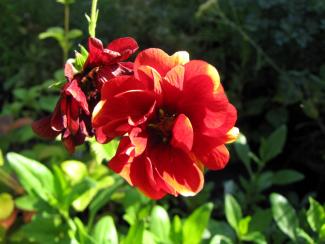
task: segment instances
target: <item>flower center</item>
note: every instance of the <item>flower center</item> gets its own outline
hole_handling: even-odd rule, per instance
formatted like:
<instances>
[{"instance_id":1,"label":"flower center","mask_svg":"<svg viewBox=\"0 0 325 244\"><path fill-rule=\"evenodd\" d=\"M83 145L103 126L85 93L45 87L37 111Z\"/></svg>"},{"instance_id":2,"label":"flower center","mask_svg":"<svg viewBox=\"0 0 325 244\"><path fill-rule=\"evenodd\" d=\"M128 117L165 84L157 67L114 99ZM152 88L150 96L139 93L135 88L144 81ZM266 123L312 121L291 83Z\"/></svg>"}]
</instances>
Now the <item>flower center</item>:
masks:
<instances>
[{"instance_id":1,"label":"flower center","mask_svg":"<svg viewBox=\"0 0 325 244\"><path fill-rule=\"evenodd\" d=\"M163 109L159 109L154 119L148 124L147 128L151 141L156 144L161 143L168 144L172 137L172 129L177 115L175 113L171 113L165 112L167 111Z\"/></svg>"},{"instance_id":2,"label":"flower center","mask_svg":"<svg viewBox=\"0 0 325 244\"><path fill-rule=\"evenodd\" d=\"M80 81L81 88L85 94L87 98L88 103L92 106L96 105L99 100L100 100L100 96L99 92L101 87L96 84L96 75L99 70L99 67L95 67L88 72L85 72L82 77Z\"/></svg>"}]
</instances>

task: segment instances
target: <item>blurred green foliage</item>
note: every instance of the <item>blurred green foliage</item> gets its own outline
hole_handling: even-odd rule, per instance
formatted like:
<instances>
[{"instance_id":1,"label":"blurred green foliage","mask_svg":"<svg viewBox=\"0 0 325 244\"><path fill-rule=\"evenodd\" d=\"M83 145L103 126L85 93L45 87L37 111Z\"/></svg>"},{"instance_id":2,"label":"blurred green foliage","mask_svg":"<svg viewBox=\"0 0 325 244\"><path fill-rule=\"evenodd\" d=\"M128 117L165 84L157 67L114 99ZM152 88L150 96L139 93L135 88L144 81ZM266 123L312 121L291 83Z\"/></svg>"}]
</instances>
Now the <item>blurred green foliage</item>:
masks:
<instances>
[{"instance_id":1,"label":"blurred green foliage","mask_svg":"<svg viewBox=\"0 0 325 244\"><path fill-rule=\"evenodd\" d=\"M79 42L85 46L86 42L87 24L83 13L89 13L90 1L20 0L0 0L0 89L1 93L0 132L0 155L7 155L6 159L0 156L0 194L11 194L15 202L15 209L22 215L33 214L32 220L18 218L11 229L0 228L0 242L9 243L209 243L325 243L325 214L324 205L325 157L324 144L325 126L324 122L325 94L325 2L321 0L255 0L99 0L99 20L96 33L105 43L117 37L130 35L138 41L141 49L159 47L170 53L181 50L189 51L192 59L204 59L217 67L230 100L238 109L238 126L243 133L232 149L232 159L226 169L220 172L208 172L204 190L194 198L167 198L157 202L150 201L110 172L105 165L113 157L118 141L103 146L90 140L73 155L68 155L60 143L40 141L30 130L30 121L50 112L55 105L59 91L57 85L64 81L62 60L64 55L71 57ZM62 6L69 6L69 27L67 32L64 16L66 8ZM11 207L1 205L0 209L10 209L4 215L15 215ZM40 40L40 38L55 37L48 40Z\"/></svg>"}]
</instances>

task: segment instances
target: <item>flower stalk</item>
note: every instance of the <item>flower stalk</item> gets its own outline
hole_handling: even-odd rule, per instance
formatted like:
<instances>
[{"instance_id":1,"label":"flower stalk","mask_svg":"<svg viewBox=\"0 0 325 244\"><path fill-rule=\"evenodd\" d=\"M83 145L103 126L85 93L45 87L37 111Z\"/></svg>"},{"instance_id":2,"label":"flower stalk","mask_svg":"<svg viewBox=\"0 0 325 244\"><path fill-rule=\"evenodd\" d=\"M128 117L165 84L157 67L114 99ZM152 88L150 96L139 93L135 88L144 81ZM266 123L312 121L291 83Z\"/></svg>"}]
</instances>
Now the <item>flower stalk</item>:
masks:
<instances>
[{"instance_id":1,"label":"flower stalk","mask_svg":"<svg viewBox=\"0 0 325 244\"><path fill-rule=\"evenodd\" d=\"M95 37L95 33L96 25L98 17L98 11L97 6L98 0L92 0L91 13L91 15L89 19L88 17L89 25L89 34L91 37Z\"/></svg>"}]
</instances>

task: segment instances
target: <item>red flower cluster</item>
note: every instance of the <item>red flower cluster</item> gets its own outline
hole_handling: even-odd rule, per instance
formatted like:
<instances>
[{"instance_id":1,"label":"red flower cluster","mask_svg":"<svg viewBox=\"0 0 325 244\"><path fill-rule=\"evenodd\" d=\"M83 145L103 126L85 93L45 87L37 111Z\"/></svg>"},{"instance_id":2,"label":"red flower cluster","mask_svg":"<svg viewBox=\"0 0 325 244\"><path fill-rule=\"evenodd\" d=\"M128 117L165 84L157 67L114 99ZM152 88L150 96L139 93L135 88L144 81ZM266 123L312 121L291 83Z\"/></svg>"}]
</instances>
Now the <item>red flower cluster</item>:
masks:
<instances>
[{"instance_id":1,"label":"red flower cluster","mask_svg":"<svg viewBox=\"0 0 325 244\"><path fill-rule=\"evenodd\" d=\"M125 74L131 74L133 64L129 62L127 63L122 62L135 52L139 48L135 40L127 37L114 40L104 48L100 40L93 38L89 38L88 44L89 50L89 54L81 72L75 73L74 67L71 63L67 63L65 69L65 75L67 79L67 83L63 87L61 91L61 95L53 113L49 116L34 122L32 126L33 130L40 136L47 139L53 139L61 133L63 142L68 151L72 153L77 145L82 144L87 136L92 136L93 132L91 124L91 114L94 107L100 99L100 91L103 84L114 77Z\"/></svg>"},{"instance_id":2,"label":"red flower cluster","mask_svg":"<svg viewBox=\"0 0 325 244\"><path fill-rule=\"evenodd\" d=\"M134 63L121 63L138 49L137 43L131 38L123 38L115 40L104 49L100 41L90 37L89 42L89 55L81 72L75 74L72 64L66 64L65 73L68 81L62 89L60 99L52 115L34 123L33 128L40 135L46 138L53 138L61 133L64 145L72 153L75 146L83 143L86 137L95 134L97 142L106 143L117 137L121 138L116 154L110 162L108 166L123 177L132 185L138 188L151 199L159 199L167 194L189 196L195 195L202 189L204 182L203 172L205 167L214 170L223 169L229 160L229 152L224 144L233 142L237 138L239 131L234 127L237 117L236 109L229 102L220 81L218 72L212 65L200 60L189 60L188 52L178 52L171 56L159 49L154 48L145 50L139 53Z\"/></svg>"},{"instance_id":3,"label":"red flower cluster","mask_svg":"<svg viewBox=\"0 0 325 244\"><path fill-rule=\"evenodd\" d=\"M236 109L229 102L220 83L218 72L214 67L203 61L195 60L189 62L187 52L178 52L171 56L159 49L147 49L138 55L134 64L134 75L117 77L102 86L101 100L94 109L92 124L95 129L96 137L99 142L105 143L115 137L122 136L116 155L109 163L110 168L121 175L132 185L137 187L149 197L155 199L159 199L167 194L189 196L195 195L201 190L204 182L203 171L204 167L215 170L222 169L229 160L229 153L224 144L234 141L238 134L238 129L234 127L237 117Z\"/></svg>"}]
</instances>

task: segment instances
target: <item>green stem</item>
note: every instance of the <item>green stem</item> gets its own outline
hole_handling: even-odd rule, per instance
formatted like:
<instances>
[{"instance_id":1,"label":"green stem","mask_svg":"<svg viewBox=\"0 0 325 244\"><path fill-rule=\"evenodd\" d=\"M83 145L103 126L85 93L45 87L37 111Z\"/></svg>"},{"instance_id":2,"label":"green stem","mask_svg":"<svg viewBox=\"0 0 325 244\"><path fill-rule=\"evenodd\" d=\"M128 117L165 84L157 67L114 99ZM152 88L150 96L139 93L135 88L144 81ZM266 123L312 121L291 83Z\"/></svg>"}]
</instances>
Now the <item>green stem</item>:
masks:
<instances>
[{"instance_id":1,"label":"green stem","mask_svg":"<svg viewBox=\"0 0 325 244\"><path fill-rule=\"evenodd\" d=\"M95 37L96 21L97 23L98 15L98 11L97 6L98 0L92 0L91 11L90 21L89 26L89 34L91 37Z\"/></svg>"},{"instance_id":2,"label":"green stem","mask_svg":"<svg viewBox=\"0 0 325 244\"><path fill-rule=\"evenodd\" d=\"M70 217L68 211L63 211L65 210L58 209L58 210L60 214L68 225L69 227L69 229L68 234L71 239L76 239L76 235L77 227L73 221Z\"/></svg>"}]
</instances>

